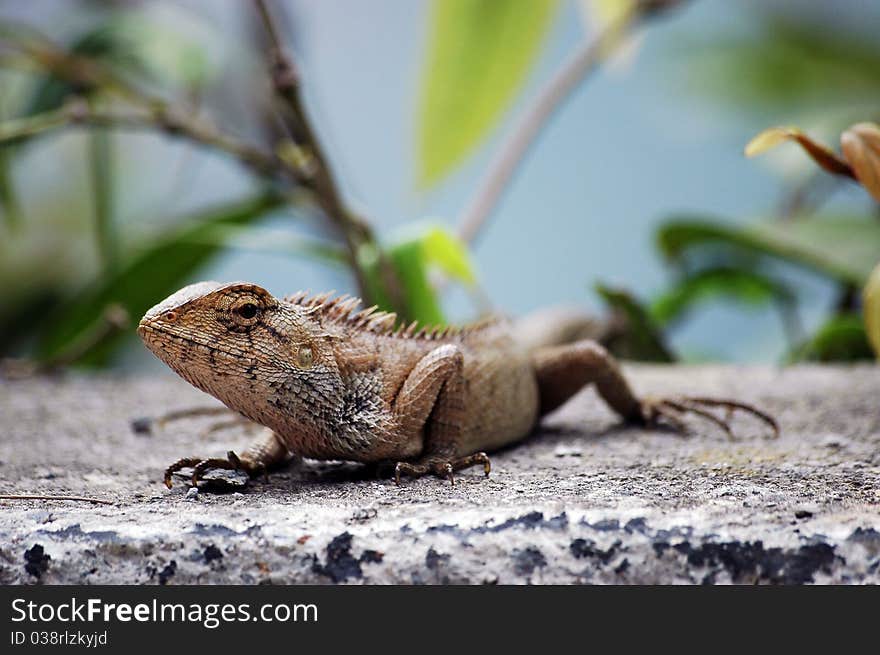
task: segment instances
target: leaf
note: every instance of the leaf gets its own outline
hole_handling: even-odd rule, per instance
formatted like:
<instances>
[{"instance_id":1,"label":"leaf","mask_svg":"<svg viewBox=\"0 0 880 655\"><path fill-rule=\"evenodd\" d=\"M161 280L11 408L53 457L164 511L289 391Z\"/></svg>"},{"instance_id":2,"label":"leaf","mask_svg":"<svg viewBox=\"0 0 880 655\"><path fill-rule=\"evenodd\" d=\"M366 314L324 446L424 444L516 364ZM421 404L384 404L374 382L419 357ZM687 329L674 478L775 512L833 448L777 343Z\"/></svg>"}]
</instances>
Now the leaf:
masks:
<instances>
[{"instance_id":1,"label":"leaf","mask_svg":"<svg viewBox=\"0 0 880 655\"><path fill-rule=\"evenodd\" d=\"M880 359L880 265L879 263L870 276L867 283L864 288L863 299L864 326L869 340L878 359Z\"/></svg>"},{"instance_id":2,"label":"leaf","mask_svg":"<svg viewBox=\"0 0 880 655\"><path fill-rule=\"evenodd\" d=\"M733 226L701 217L680 216L666 221L656 233L659 250L671 261L684 261L689 254L706 249L734 249L738 251L776 258L814 270L826 276L847 284L862 286L876 263L880 245L880 222L868 218L816 216L787 222L764 221L744 226Z\"/></svg>"},{"instance_id":3,"label":"leaf","mask_svg":"<svg viewBox=\"0 0 880 655\"><path fill-rule=\"evenodd\" d=\"M373 246L363 247L359 252L359 263L367 278L370 299L384 309L400 311L402 320L415 320L424 325L443 325L445 321L437 291L431 283L429 273L434 266L453 279L470 286L476 282L476 276L467 246L444 226L428 224L424 225L409 226L395 237L385 249L385 254L398 275L405 308L394 307L379 275L379 254Z\"/></svg>"},{"instance_id":4,"label":"leaf","mask_svg":"<svg viewBox=\"0 0 880 655\"><path fill-rule=\"evenodd\" d=\"M848 28L842 21L830 30L826 20L798 20L766 13L755 15L755 23L739 34L730 31L709 33L704 37L683 43L679 49L681 58L688 64L685 69L689 86L697 93L720 101L727 107L762 109L783 109L789 112L794 108L804 112L819 111L826 116L831 108L849 109L854 106L876 106L880 100L880 48L876 39L864 37L864 33Z\"/></svg>"},{"instance_id":5,"label":"leaf","mask_svg":"<svg viewBox=\"0 0 880 655\"><path fill-rule=\"evenodd\" d=\"M626 291L612 288L599 283L595 287L597 292L616 315L619 322L622 318L623 328L622 333L613 337L608 344L609 349L619 357L640 361L671 362L675 361L675 357L665 343L661 328L653 319L647 309L640 304L631 294Z\"/></svg>"},{"instance_id":6,"label":"leaf","mask_svg":"<svg viewBox=\"0 0 880 655\"><path fill-rule=\"evenodd\" d=\"M601 28L619 20L634 8L637 0L581 0L580 5L582 12L589 17L591 23Z\"/></svg>"},{"instance_id":7,"label":"leaf","mask_svg":"<svg viewBox=\"0 0 880 655\"><path fill-rule=\"evenodd\" d=\"M181 228L163 237L126 261L121 262L116 272L108 278L99 281L70 300L44 322L48 326L39 337L38 352L42 360L55 358L102 319L106 308L114 304L119 304L132 319L137 320L152 306L179 288L190 275L220 250L221 245L198 243L198 235L221 226L248 225L282 203L275 194L264 194L240 203L207 210L187 220ZM112 338L103 343L82 361L91 364L104 363L120 339Z\"/></svg>"},{"instance_id":8,"label":"leaf","mask_svg":"<svg viewBox=\"0 0 880 655\"><path fill-rule=\"evenodd\" d=\"M429 226L418 239L421 243L425 260L430 264L435 265L452 278L469 285L477 282L473 264L466 244L446 228L441 226Z\"/></svg>"},{"instance_id":9,"label":"leaf","mask_svg":"<svg viewBox=\"0 0 880 655\"><path fill-rule=\"evenodd\" d=\"M783 284L755 271L721 267L702 270L687 276L655 300L651 306L651 315L660 325L666 325L676 320L699 303L723 297L754 305L763 304L775 301L790 305L795 299L793 292Z\"/></svg>"},{"instance_id":10,"label":"leaf","mask_svg":"<svg viewBox=\"0 0 880 655\"><path fill-rule=\"evenodd\" d=\"M851 166L856 178L878 203L880 200L880 127L873 123L866 122L853 125L841 134L841 144L844 156Z\"/></svg>"},{"instance_id":11,"label":"leaf","mask_svg":"<svg viewBox=\"0 0 880 655\"><path fill-rule=\"evenodd\" d=\"M817 361L824 362L859 361L874 358L868 342L864 324L861 317L856 314L845 314L832 318L823 325L812 338L794 350L789 356L790 361Z\"/></svg>"},{"instance_id":12,"label":"leaf","mask_svg":"<svg viewBox=\"0 0 880 655\"><path fill-rule=\"evenodd\" d=\"M755 157L785 141L793 141L799 144L818 165L827 171L834 174L854 177L853 171L848 164L835 153L828 148L814 141L797 128L791 127L774 127L763 131L754 137L746 146L744 152L747 157Z\"/></svg>"},{"instance_id":13,"label":"leaf","mask_svg":"<svg viewBox=\"0 0 880 655\"><path fill-rule=\"evenodd\" d=\"M583 23L588 35L593 39L598 39L601 34L615 30L639 15L645 16L652 11L640 0L580 0L578 4ZM603 57L607 58L604 65L607 70L613 72L624 72L629 70L634 62L644 40L644 34L632 31L616 42L612 39L605 43L603 49Z\"/></svg>"},{"instance_id":14,"label":"leaf","mask_svg":"<svg viewBox=\"0 0 880 655\"><path fill-rule=\"evenodd\" d=\"M429 281L427 261L422 243L417 240L400 242L389 248L387 252L393 266L403 287L403 294L407 310L409 314L407 318L418 321L424 325L443 325L445 321L437 293Z\"/></svg>"},{"instance_id":15,"label":"leaf","mask_svg":"<svg viewBox=\"0 0 880 655\"><path fill-rule=\"evenodd\" d=\"M424 67L418 119L418 182L421 187L431 186L448 174L483 140L522 86L548 32L558 5L557 0L534 0L507 2L480 0L433 0L428 51Z\"/></svg>"}]
</instances>

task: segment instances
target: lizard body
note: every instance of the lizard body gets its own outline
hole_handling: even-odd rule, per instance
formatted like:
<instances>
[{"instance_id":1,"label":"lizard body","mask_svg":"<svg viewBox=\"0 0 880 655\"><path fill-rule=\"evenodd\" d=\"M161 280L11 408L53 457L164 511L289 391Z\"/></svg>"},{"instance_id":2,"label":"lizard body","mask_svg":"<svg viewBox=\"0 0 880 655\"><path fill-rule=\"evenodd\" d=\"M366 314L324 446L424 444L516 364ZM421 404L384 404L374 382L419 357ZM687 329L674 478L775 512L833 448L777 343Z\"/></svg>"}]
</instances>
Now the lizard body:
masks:
<instances>
[{"instance_id":1,"label":"lizard body","mask_svg":"<svg viewBox=\"0 0 880 655\"><path fill-rule=\"evenodd\" d=\"M509 322L499 318L460 328L395 327L396 315L370 309L360 310L358 299L300 293L280 300L254 284L205 282L185 287L148 311L137 329L148 348L186 380L269 431L239 456L231 452L226 459L184 458L167 469L166 485L172 472L191 465L194 484L208 468L241 468L252 474L286 461L291 455L365 462L397 462L396 474L452 476L454 470L481 463L488 475L488 452L528 437L542 416L562 404L584 386L594 382L602 398L625 420L651 424L663 419L680 428L680 414L691 411L727 426L699 405L747 409L776 426L769 417L737 402L706 399L637 399L613 358L592 340L582 340L568 344L542 345L533 330L527 342L518 341Z\"/></svg>"}]
</instances>

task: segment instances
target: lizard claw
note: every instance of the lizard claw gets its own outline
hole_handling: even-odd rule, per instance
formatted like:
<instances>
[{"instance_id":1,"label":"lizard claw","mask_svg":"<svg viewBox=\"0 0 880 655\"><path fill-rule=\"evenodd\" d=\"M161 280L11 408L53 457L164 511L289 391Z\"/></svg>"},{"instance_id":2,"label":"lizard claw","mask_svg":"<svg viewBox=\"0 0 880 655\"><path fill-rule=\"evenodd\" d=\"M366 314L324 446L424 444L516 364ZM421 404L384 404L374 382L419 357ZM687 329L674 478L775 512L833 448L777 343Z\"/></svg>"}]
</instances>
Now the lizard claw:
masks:
<instances>
[{"instance_id":1,"label":"lizard claw","mask_svg":"<svg viewBox=\"0 0 880 655\"><path fill-rule=\"evenodd\" d=\"M662 420L680 432L687 432L687 427L682 418L685 414L693 414L713 423L723 430L730 440L735 437L730 423L736 411L741 411L759 419L771 428L773 438L779 437L780 428L774 417L749 404L733 400L702 397L683 396L677 397L644 400L642 407L642 419L648 425L656 425ZM725 415L722 419L709 409L724 408Z\"/></svg>"},{"instance_id":2,"label":"lizard claw","mask_svg":"<svg viewBox=\"0 0 880 655\"><path fill-rule=\"evenodd\" d=\"M466 468L477 465L482 465L485 477L489 476L491 469L490 459L485 452L480 452L454 459L427 459L417 463L403 462L397 462L395 469L395 482L399 487L402 474L414 478L418 478L430 473L442 478L448 479L453 486L455 483L454 472Z\"/></svg>"},{"instance_id":3,"label":"lizard claw","mask_svg":"<svg viewBox=\"0 0 880 655\"><path fill-rule=\"evenodd\" d=\"M243 470L250 474L258 472L256 469L252 470L241 461L234 451L229 451L226 458L182 458L168 467L164 474L164 483L167 488L172 488L172 474L184 468L192 468L191 487L197 487L205 472L212 469Z\"/></svg>"}]
</instances>

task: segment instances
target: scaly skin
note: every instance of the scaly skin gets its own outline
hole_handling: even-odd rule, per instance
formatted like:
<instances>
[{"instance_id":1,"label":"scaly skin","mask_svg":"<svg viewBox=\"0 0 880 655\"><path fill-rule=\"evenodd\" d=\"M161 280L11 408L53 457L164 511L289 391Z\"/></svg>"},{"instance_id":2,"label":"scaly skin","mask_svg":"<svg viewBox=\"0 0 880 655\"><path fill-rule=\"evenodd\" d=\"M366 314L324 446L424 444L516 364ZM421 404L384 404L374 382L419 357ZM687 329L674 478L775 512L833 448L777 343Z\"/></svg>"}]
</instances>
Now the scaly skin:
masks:
<instances>
[{"instance_id":1,"label":"scaly skin","mask_svg":"<svg viewBox=\"0 0 880 655\"><path fill-rule=\"evenodd\" d=\"M237 468L256 475L294 456L364 462L397 462L396 476L433 474L451 478L455 470L479 464L489 473L487 452L516 442L529 435L542 415L558 407L587 384L595 383L600 396L625 420L650 425L663 419L681 428L680 414L691 411L716 422L729 431L728 424L698 405L746 409L777 427L771 418L741 403L708 399L641 400L634 395L615 361L596 343L585 339L571 344L543 346L532 330L528 350L515 339L508 322L498 319L456 329L394 328L395 316L371 309L359 311L357 299L298 295L281 300L254 284L205 282L185 287L149 311L137 329L148 348L182 377L249 419L269 429L241 455L230 452L226 459L185 458L169 467L165 479L169 486L172 472L193 466L193 485L209 468Z\"/></svg>"}]
</instances>

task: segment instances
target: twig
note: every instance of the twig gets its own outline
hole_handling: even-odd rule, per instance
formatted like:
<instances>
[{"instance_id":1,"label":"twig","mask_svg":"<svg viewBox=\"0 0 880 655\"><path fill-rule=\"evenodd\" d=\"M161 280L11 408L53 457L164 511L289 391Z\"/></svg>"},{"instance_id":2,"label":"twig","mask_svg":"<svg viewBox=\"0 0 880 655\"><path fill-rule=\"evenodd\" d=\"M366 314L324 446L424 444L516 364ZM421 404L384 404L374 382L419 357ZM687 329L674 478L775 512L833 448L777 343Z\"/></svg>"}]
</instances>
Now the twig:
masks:
<instances>
[{"instance_id":1,"label":"twig","mask_svg":"<svg viewBox=\"0 0 880 655\"><path fill-rule=\"evenodd\" d=\"M280 159L257 148L225 135L209 126L190 119L182 119L166 108L154 108L152 112L93 109L81 101L74 101L59 109L10 121L0 124L0 146L32 139L54 129L80 125L91 127L137 131L142 130L160 131L172 136L176 136L225 153L235 158L261 176L287 174L289 170Z\"/></svg>"},{"instance_id":2,"label":"twig","mask_svg":"<svg viewBox=\"0 0 880 655\"><path fill-rule=\"evenodd\" d=\"M287 178L297 186L309 190L328 219L341 232L346 248L348 262L356 278L362 296L368 302L370 289L359 256L361 245L373 245L380 252L379 271L383 284L394 309L405 315L406 309L396 273L378 246L370 225L344 204L328 163L307 117L301 97L295 65L282 49L278 30L263 1L254 0L271 43L272 77L276 93L283 101L285 112L285 125L291 137L277 144L272 153L244 143L190 116L188 112L175 110L164 100L137 87L100 62L68 51L36 32L0 31L3 45L28 58L39 67L70 83L81 94L97 90L115 95L143 110L142 113L123 113L80 109L77 115L71 116L61 110L19 120L0 127L0 145L33 137L48 130L74 123L106 128L159 130L232 155L260 176Z\"/></svg>"},{"instance_id":3,"label":"twig","mask_svg":"<svg viewBox=\"0 0 880 655\"><path fill-rule=\"evenodd\" d=\"M822 171L817 171L785 195L777 212L780 220L789 221L808 216L816 212L842 184L842 178L838 176L830 176Z\"/></svg>"},{"instance_id":4,"label":"twig","mask_svg":"<svg viewBox=\"0 0 880 655\"><path fill-rule=\"evenodd\" d=\"M489 169L472 200L461 215L458 230L459 236L466 242L473 241L494 209L516 170L541 129L583 78L597 69L599 65L624 39L641 20L682 3L685 0L637 0L624 13L611 23L591 42L585 43L566 60L554 76L545 84L502 145L497 155L489 165Z\"/></svg>"},{"instance_id":5,"label":"twig","mask_svg":"<svg viewBox=\"0 0 880 655\"><path fill-rule=\"evenodd\" d=\"M369 224L349 208L345 204L325 154L308 118L301 93L299 72L293 60L284 50L278 27L264 0L254 0L254 5L267 34L270 45L270 59L272 70L272 81L275 92L282 102L284 124L297 151L297 157L302 160L301 167L307 177L304 184L314 192L317 202L326 215L337 227L342 234L348 253L348 258L366 304L371 304L368 297L369 288L359 261L359 249L366 244L376 245L376 239ZM380 273L384 288L398 312L405 313L403 296L395 271L378 246ZM275 151L283 152L284 144L280 144Z\"/></svg>"},{"instance_id":6,"label":"twig","mask_svg":"<svg viewBox=\"0 0 880 655\"><path fill-rule=\"evenodd\" d=\"M110 501L87 497L73 496L37 495L0 494L0 500L35 500L58 501L66 501L87 502L95 504L110 505L115 505L115 501Z\"/></svg>"}]
</instances>

